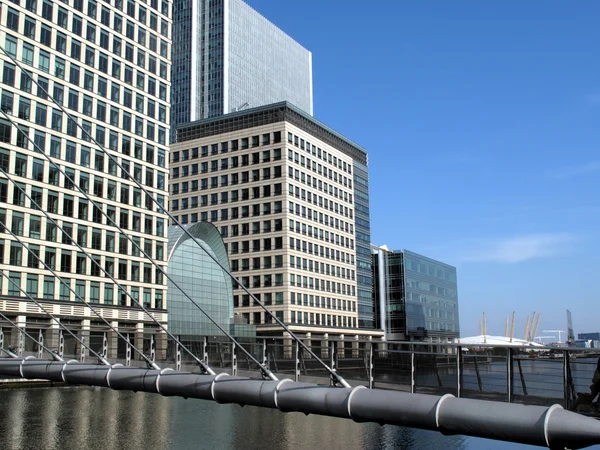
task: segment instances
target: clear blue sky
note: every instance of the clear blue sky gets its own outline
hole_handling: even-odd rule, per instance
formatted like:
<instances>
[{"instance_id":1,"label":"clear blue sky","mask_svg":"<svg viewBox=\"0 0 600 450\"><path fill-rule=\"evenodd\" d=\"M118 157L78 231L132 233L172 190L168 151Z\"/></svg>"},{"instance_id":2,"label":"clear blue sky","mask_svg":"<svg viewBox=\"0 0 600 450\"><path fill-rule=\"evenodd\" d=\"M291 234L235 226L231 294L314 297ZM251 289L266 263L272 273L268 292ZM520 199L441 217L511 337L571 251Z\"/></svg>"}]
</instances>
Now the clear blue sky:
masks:
<instances>
[{"instance_id":1,"label":"clear blue sky","mask_svg":"<svg viewBox=\"0 0 600 450\"><path fill-rule=\"evenodd\" d=\"M505 316L517 311L517 335L523 335L526 316L535 310L541 312L540 330L566 330L565 309L572 310L575 332L600 331L600 289L593 288L600 276L600 59L597 52L600 47L600 1L450 1L258 0L247 2L313 53L314 116L369 150L372 242L395 249L406 248L457 266L462 336L478 334L478 319L484 310L488 317L488 334L504 334Z\"/></svg>"}]
</instances>

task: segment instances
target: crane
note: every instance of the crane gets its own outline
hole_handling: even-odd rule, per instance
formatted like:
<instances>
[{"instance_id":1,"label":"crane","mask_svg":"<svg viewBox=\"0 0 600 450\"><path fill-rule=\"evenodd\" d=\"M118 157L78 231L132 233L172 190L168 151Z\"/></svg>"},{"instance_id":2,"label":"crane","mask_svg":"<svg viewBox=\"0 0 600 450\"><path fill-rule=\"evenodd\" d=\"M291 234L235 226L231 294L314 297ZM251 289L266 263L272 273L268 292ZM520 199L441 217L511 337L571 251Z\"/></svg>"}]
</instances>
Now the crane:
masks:
<instances>
[{"instance_id":1,"label":"crane","mask_svg":"<svg viewBox=\"0 0 600 450\"><path fill-rule=\"evenodd\" d=\"M560 343L562 342L561 337L563 333L566 333L562 330L543 330L544 333L557 333L558 335L558 343Z\"/></svg>"}]
</instances>

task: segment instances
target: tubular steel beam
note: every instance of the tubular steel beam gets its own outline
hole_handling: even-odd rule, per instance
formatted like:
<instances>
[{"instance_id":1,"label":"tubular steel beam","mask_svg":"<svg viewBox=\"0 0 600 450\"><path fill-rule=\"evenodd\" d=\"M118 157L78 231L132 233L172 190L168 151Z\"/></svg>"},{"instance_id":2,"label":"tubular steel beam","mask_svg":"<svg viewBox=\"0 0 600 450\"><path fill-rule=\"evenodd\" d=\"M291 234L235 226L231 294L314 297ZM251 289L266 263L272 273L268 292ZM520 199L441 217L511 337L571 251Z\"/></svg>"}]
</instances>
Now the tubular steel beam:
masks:
<instances>
[{"instance_id":1,"label":"tubular steel beam","mask_svg":"<svg viewBox=\"0 0 600 450\"><path fill-rule=\"evenodd\" d=\"M30 358L0 358L0 375L22 378L58 381L74 384L107 387L118 390L129 390L200 399L278 409L283 412L299 412L351 419L356 422L372 422L439 431L447 435L464 435L548 447L554 449L578 449L600 443L600 421L565 410L559 405L549 407L533 406L459 398L450 395L438 396L377 389L367 389L363 386L343 388L295 382L288 379L278 381L232 376L226 374L208 375L162 369L127 368L120 365L107 366L81 363L41 360Z\"/></svg>"}]
</instances>

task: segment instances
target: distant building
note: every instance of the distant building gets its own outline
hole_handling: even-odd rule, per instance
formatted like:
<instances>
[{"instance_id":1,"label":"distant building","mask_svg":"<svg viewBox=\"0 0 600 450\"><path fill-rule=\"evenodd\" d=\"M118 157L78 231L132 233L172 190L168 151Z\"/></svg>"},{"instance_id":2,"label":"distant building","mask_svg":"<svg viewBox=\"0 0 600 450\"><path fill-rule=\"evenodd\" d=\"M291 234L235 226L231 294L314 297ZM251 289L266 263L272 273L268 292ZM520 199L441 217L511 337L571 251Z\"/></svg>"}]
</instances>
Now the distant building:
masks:
<instances>
[{"instance_id":1,"label":"distant building","mask_svg":"<svg viewBox=\"0 0 600 450\"><path fill-rule=\"evenodd\" d=\"M373 286L373 299L376 323L376 327L383 329L387 340L434 341L440 340L445 341L459 337L459 325L456 268L446 264L406 250L398 251L391 251L386 248L372 245Z\"/></svg>"},{"instance_id":2,"label":"distant building","mask_svg":"<svg viewBox=\"0 0 600 450\"><path fill-rule=\"evenodd\" d=\"M596 341L600 340L600 332L594 332L590 333L579 333L578 336L578 340L596 340Z\"/></svg>"},{"instance_id":3,"label":"distant building","mask_svg":"<svg viewBox=\"0 0 600 450\"><path fill-rule=\"evenodd\" d=\"M286 100L309 114L313 115L312 80L312 54L242 0L173 0L173 16L172 125L174 130L177 125L203 119L215 117L242 109L252 108Z\"/></svg>"},{"instance_id":4,"label":"distant building","mask_svg":"<svg viewBox=\"0 0 600 450\"><path fill-rule=\"evenodd\" d=\"M169 323L169 331L176 335L207 335L214 336L223 334L214 323L191 302L176 286L180 287L227 332L237 334L255 334L247 325L241 324L237 319L234 324L232 284L229 277L199 245L192 240L185 230L199 242L223 265L229 270L227 254L223 241L216 227L209 223L198 223L190 226L169 228L168 267L168 279Z\"/></svg>"}]
</instances>

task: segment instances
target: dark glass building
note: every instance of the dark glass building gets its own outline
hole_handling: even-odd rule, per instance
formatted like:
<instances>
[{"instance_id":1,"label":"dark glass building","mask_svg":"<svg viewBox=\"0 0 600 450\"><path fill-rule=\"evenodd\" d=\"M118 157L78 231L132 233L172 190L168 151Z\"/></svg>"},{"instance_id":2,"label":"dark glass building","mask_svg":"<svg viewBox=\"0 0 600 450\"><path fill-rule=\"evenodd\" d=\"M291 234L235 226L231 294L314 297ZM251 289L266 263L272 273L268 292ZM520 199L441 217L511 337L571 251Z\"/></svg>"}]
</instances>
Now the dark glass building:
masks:
<instances>
[{"instance_id":1,"label":"dark glass building","mask_svg":"<svg viewBox=\"0 0 600 450\"><path fill-rule=\"evenodd\" d=\"M173 7L172 125L173 130L180 124L218 116L250 107L256 107L282 101L288 101L309 114L313 114L312 81L312 54L242 0L174 0Z\"/></svg>"},{"instance_id":2,"label":"dark glass building","mask_svg":"<svg viewBox=\"0 0 600 450\"><path fill-rule=\"evenodd\" d=\"M433 341L450 340L459 337L459 325L456 268L446 264L406 250L398 251L391 251L386 248L371 245L372 257L373 298L375 325L384 330L387 340Z\"/></svg>"}]
</instances>

